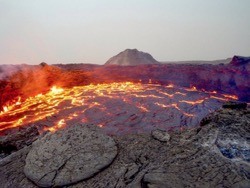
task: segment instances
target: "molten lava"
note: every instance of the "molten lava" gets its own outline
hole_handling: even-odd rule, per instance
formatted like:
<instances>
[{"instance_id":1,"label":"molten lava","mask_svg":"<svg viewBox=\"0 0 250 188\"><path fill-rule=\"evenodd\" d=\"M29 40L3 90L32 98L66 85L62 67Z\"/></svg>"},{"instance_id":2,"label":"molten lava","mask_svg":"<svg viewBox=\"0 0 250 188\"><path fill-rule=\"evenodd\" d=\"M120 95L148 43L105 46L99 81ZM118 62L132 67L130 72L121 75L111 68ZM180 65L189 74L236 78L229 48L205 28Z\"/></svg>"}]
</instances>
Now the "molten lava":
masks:
<instances>
[{"instance_id":1,"label":"molten lava","mask_svg":"<svg viewBox=\"0 0 250 188\"><path fill-rule=\"evenodd\" d=\"M210 112L220 107L223 101L234 99L237 100L237 96L226 95L213 92L200 91L193 87L189 89L185 88L178 88L171 84L167 86L155 84L145 84L126 82L121 83L116 83L80 86L62 89L55 86L47 93L34 96L27 99L22 102L20 97L4 106L2 112L0 112L0 134L5 134L10 130L22 126L28 126L32 124L36 125L40 131L44 131L48 130L53 132L64 127L69 126L77 122L82 122L93 123L101 127L109 133L120 134L128 132L142 132L156 128L168 129L174 127L193 126L198 125L199 121Z\"/></svg>"}]
</instances>

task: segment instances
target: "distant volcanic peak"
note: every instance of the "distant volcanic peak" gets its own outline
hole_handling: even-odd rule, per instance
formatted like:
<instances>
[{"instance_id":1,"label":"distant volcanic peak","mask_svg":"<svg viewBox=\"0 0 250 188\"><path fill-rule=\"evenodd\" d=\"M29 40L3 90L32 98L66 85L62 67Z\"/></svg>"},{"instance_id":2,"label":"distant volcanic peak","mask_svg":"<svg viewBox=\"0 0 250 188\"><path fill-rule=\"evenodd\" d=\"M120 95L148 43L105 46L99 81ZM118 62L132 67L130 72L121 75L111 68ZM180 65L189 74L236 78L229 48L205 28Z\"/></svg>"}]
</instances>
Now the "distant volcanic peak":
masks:
<instances>
[{"instance_id":1,"label":"distant volcanic peak","mask_svg":"<svg viewBox=\"0 0 250 188\"><path fill-rule=\"evenodd\" d=\"M231 61L230 64L233 65L238 66L250 63L250 57L238 56L234 56Z\"/></svg>"},{"instance_id":2,"label":"distant volcanic peak","mask_svg":"<svg viewBox=\"0 0 250 188\"><path fill-rule=\"evenodd\" d=\"M106 65L117 65L126 66L133 65L150 64L161 64L153 58L149 53L142 52L137 50L138 49L127 49L122 52L121 52L117 55L109 59L105 64Z\"/></svg>"}]
</instances>

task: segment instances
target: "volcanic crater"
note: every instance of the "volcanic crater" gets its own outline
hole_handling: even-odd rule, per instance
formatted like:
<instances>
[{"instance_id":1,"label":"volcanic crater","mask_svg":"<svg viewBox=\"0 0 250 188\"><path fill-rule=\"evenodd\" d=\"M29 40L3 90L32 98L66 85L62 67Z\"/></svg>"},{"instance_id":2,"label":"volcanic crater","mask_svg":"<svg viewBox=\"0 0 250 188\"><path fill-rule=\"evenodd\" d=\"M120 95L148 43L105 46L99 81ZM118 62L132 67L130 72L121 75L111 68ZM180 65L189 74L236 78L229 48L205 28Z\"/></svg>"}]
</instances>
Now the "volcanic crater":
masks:
<instances>
[{"instance_id":1,"label":"volcanic crater","mask_svg":"<svg viewBox=\"0 0 250 188\"><path fill-rule=\"evenodd\" d=\"M45 62L38 65L6 65L1 66L0 119L0 135L6 135L19 128L34 125L42 132L47 130L54 131L77 122L92 123L101 127L110 134L138 133L159 128L166 130L174 128L181 128L198 126L201 119L211 112L221 107L222 103L229 100L241 100L249 102L250 90L250 62L249 58L235 56L229 64L222 65L168 64L162 64L158 62L148 53L128 49L111 58L105 65L74 64L49 66Z\"/></svg>"},{"instance_id":2,"label":"volcanic crater","mask_svg":"<svg viewBox=\"0 0 250 188\"><path fill-rule=\"evenodd\" d=\"M228 64L203 64L166 64L158 62L148 53L128 49L111 58L105 65L77 64L61 64L49 65L43 62L39 65L0 65L0 159L0 182L3 187L51 187L55 186L80 187L219 187L249 187L249 154L250 150L249 137L249 127L250 117L247 103L241 103L250 101L250 58L238 56L234 56Z\"/></svg>"}]
</instances>

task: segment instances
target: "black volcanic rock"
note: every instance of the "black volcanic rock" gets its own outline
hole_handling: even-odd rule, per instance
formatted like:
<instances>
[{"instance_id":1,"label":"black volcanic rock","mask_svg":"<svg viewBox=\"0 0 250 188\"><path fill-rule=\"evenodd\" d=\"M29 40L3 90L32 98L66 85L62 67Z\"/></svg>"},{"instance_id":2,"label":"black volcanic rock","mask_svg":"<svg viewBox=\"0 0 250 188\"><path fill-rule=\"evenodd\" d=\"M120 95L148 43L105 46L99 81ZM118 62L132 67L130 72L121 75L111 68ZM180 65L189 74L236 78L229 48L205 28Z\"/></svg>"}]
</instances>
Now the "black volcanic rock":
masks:
<instances>
[{"instance_id":1,"label":"black volcanic rock","mask_svg":"<svg viewBox=\"0 0 250 188\"><path fill-rule=\"evenodd\" d=\"M226 102L225 105L224 103L222 107L224 108L237 109L246 109L247 107L247 103L238 102L234 101L228 101L230 102Z\"/></svg>"},{"instance_id":2,"label":"black volcanic rock","mask_svg":"<svg viewBox=\"0 0 250 188\"><path fill-rule=\"evenodd\" d=\"M105 64L106 65L120 65L124 66L133 65L150 64L161 64L153 58L150 54L143 52L139 51L136 49L126 49L125 51L121 52L117 55L109 59Z\"/></svg>"},{"instance_id":3,"label":"black volcanic rock","mask_svg":"<svg viewBox=\"0 0 250 188\"><path fill-rule=\"evenodd\" d=\"M237 66L244 65L250 63L250 57L236 56L235 56L231 59L233 60L229 63L232 65Z\"/></svg>"}]
</instances>

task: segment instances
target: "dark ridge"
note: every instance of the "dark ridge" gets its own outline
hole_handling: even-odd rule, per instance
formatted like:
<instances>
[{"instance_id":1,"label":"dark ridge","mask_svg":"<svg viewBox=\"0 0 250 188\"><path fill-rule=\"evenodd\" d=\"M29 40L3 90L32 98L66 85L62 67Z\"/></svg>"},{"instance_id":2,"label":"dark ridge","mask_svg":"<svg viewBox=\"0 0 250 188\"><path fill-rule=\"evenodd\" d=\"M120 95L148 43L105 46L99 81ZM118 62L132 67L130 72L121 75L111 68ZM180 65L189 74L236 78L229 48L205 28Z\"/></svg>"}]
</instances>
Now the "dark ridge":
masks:
<instances>
[{"instance_id":1,"label":"dark ridge","mask_svg":"<svg viewBox=\"0 0 250 188\"><path fill-rule=\"evenodd\" d=\"M234 56L231 61L230 64L236 66L244 65L250 63L250 57L238 56Z\"/></svg>"}]
</instances>

